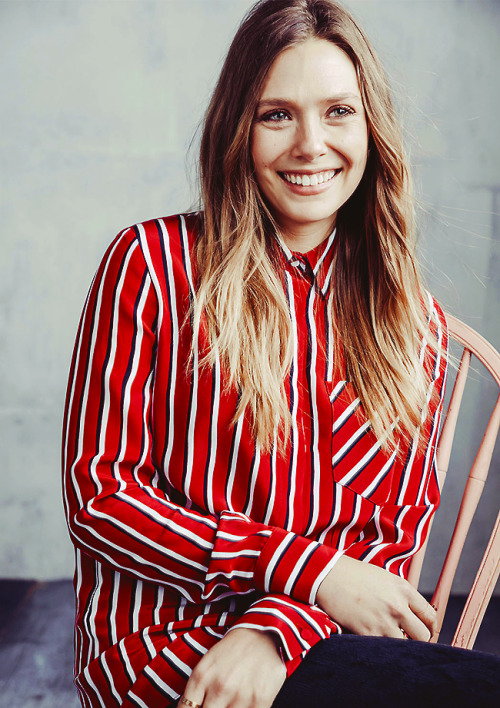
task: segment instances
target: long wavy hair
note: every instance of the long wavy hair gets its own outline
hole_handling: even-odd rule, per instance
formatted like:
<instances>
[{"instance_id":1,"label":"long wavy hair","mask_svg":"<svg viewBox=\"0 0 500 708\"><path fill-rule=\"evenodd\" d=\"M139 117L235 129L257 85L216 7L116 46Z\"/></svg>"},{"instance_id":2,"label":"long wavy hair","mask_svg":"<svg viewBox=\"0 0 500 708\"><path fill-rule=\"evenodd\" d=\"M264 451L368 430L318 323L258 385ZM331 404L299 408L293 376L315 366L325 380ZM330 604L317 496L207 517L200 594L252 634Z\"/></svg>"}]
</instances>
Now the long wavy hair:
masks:
<instances>
[{"instance_id":1,"label":"long wavy hair","mask_svg":"<svg viewBox=\"0 0 500 708\"><path fill-rule=\"evenodd\" d=\"M358 188L337 214L332 304L338 354L344 359L347 379L352 382L376 437L392 447L395 429L410 438L421 424L429 384L419 354L419 344L428 332L422 286L415 260L414 213L409 171L400 131L385 73L364 32L345 8L333 0L262 0L253 7L242 22L231 45L206 114L200 149L201 225L196 254L198 278L197 291L192 313L195 331L206 330L209 345L200 359L200 365L212 365L217 355L226 372L228 385L240 390L235 420L244 412L249 413L254 435L261 449L269 450L277 433L280 447L286 440L291 420L284 383L292 361L291 319L276 258L275 235L279 228L263 199L255 179L251 155L251 130L257 105L271 65L282 51L310 38L329 40L345 52L355 66L369 129L369 154L365 172Z\"/></svg>"}]
</instances>

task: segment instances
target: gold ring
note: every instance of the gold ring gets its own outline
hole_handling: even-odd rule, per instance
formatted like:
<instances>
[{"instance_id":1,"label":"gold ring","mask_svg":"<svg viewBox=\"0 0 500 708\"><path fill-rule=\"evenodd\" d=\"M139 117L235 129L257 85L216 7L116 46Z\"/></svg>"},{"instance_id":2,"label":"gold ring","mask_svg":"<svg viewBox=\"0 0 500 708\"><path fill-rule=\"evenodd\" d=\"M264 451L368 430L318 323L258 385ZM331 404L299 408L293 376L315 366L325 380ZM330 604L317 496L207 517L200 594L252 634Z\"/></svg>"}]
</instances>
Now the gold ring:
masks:
<instances>
[{"instance_id":1,"label":"gold ring","mask_svg":"<svg viewBox=\"0 0 500 708\"><path fill-rule=\"evenodd\" d=\"M409 639L409 637L405 630L404 629L400 627L400 630L402 634L405 639Z\"/></svg>"},{"instance_id":2,"label":"gold ring","mask_svg":"<svg viewBox=\"0 0 500 708\"><path fill-rule=\"evenodd\" d=\"M194 702L182 696L179 702L180 703L190 707L191 708L202 708L202 705Z\"/></svg>"}]
</instances>

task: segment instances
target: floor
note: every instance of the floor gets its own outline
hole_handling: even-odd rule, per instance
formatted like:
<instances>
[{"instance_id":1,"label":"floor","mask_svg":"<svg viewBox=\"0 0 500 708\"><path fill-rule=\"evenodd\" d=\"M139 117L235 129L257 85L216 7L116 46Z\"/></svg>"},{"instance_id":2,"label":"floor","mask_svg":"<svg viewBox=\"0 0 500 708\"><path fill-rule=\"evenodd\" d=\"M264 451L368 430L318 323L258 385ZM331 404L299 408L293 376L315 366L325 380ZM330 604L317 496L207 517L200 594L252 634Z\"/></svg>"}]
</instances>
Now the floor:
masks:
<instances>
[{"instance_id":1,"label":"floor","mask_svg":"<svg viewBox=\"0 0 500 708\"><path fill-rule=\"evenodd\" d=\"M39 583L0 580L0 708L79 708L80 704L72 682L73 645L72 638L73 610L73 589L70 581ZM475 649L500 654L500 597L496 597L490 604L477 639ZM451 640L453 621L457 622L464 598L456 597L451 600L441 638L445 643Z\"/></svg>"}]
</instances>

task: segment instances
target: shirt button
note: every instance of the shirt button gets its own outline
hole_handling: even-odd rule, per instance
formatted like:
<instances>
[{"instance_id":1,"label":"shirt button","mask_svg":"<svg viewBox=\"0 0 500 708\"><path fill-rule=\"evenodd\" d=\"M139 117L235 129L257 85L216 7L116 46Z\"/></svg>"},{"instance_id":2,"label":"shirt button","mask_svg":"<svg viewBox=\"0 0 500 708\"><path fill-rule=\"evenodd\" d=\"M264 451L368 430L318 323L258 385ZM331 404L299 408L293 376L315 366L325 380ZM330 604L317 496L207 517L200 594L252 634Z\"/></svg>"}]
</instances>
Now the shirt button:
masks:
<instances>
[{"instance_id":1,"label":"shirt button","mask_svg":"<svg viewBox=\"0 0 500 708\"><path fill-rule=\"evenodd\" d=\"M300 633L302 638L306 640L310 639L312 637L312 633L311 630L307 629L302 629Z\"/></svg>"}]
</instances>

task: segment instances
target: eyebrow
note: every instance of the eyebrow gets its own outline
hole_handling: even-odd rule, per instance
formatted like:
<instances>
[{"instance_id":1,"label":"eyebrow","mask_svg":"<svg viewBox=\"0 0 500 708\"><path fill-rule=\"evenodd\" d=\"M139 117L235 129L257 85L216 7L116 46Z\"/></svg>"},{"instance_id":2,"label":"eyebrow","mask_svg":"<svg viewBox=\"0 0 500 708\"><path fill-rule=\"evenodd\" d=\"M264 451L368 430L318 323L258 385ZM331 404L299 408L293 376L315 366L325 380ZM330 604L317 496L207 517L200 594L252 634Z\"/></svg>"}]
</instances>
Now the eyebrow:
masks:
<instances>
[{"instance_id":1,"label":"eyebrow","mask_svg":"<svg viewBox=\"0 0 500 708\"><path fill-rule=\"evenodd\" d=\"M294 100L284 97L275 97L277 98L270 97L259 101L257 107L261 108L265 106L273 106L277 105L290 106L295 106L296 104ZM362 103L360 94L346 93L332 95L320 102L325 103L334 103L344 101L355 100Z\"/></svg>"}]
</instances>

